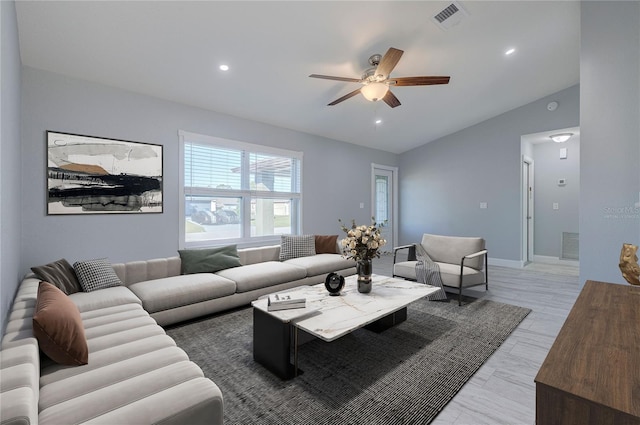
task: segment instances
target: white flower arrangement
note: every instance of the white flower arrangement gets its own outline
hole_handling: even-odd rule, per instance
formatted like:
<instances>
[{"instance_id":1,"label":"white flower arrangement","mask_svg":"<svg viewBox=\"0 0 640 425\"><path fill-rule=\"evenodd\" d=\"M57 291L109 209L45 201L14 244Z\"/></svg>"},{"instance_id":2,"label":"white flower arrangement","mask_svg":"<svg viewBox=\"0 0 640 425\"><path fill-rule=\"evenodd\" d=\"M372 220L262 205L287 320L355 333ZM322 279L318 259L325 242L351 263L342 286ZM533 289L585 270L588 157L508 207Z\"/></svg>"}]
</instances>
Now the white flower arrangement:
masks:
<instances>
[{"instance_id":1,"label":"white flower arrangement","mask_svg":"<svg viewBox=\"0 0 640 425\"><path fill-rule=\"evenodd\" d=\"M357 225L354 219L350 228L346 227L339 218L339 221L342 229L347 235L341 242L343 256L348 259L352 259L356 261L367 260L380 257L379 249L386 244L386 240L382 238L380 232L385 223L376 223L375 218L372 216L372 224L368 226L364 225Z\"/></svg>"}]
</instances>

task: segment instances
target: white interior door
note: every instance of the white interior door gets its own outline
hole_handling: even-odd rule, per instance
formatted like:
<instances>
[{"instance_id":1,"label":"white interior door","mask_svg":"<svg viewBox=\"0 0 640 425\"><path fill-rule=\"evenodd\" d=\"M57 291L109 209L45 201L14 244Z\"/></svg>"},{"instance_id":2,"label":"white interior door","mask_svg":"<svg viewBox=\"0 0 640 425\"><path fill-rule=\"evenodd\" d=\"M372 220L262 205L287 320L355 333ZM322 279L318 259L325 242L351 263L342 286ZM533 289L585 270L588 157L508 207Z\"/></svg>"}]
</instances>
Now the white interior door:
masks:
<instances>
[{"instance_id":1,"label":"white interior door","mask_svg":"<svg viewBox=\"0 0 640 425\"><path fill-rule=\"evenodd\" d=\"M373 164L372 169L372 215L378 223L387 221L381 232L383 237L388 242L382 250L382 252L391 252L396 243L397 225L396 219L397 213L397 201L396 196L397 188L396 184L397 168Z\"/></svg>"}]
</instances>

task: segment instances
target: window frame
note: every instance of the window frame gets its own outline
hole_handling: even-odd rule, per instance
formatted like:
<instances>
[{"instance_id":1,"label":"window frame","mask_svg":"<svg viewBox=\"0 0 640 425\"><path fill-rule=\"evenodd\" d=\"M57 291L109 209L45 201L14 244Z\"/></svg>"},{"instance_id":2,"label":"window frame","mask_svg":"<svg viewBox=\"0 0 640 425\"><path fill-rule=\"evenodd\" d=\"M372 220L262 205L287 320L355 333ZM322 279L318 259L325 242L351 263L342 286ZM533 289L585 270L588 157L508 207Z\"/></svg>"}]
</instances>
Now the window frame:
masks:
<instances>
[{"instance_id":1,"label":"window frame","mask_svg":"<svg viewBox=\"0 0 640 425\"><path fill-rule=\"evenodd\" d=\"M251 236L251 200L260 198L289 200L293 203L297 203L297 216L291 213L291 234L301 234L302 224L303 189L303 152L277 148L179 130L179 244L179 249L210 247L234 244L240 247L248 247L280 243L280 234L263 236ZM299 192L276 192L252 189L250 187L251 169L243 170L241 176L241 189L237 190L224 189L224 192L216 189L201 189L196 193L191 192L190 195L198 195L240 198L242 211L241 218L241 237L217 240L213 239L186 242L186 213L185 208L187 194L185 190L185 147L186 143L195 143L207 145L218 148L242 151L243 161L250 163L250 154L257 154L274 155L297 159L299 169L297 173L298 177L297 185Z\"/></svg>"}]
</instances>

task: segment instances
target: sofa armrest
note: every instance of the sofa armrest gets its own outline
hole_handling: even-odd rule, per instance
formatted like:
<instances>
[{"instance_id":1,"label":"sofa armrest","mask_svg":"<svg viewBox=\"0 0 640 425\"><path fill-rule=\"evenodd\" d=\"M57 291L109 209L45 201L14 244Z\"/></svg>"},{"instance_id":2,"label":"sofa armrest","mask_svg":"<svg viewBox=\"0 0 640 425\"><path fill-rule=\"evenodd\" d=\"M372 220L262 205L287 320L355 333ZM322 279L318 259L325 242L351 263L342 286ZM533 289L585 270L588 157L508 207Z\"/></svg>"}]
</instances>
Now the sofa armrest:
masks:
<instances>
[{"instance_id":1,"label":"sofa armrest","mask_svg":"<svg viewBox=\"0 0 640 425\"><path fill-rule=\"evenodd\" d=\"M408 244L410 245L406 245L395 247L393 251L394 252L393 265L394 263L395 265L396 261L397 252L404 249L408 249L409 250L408 254L407 261L415 261L416 259L416 244Z\"/></svg>"}]
</instances>

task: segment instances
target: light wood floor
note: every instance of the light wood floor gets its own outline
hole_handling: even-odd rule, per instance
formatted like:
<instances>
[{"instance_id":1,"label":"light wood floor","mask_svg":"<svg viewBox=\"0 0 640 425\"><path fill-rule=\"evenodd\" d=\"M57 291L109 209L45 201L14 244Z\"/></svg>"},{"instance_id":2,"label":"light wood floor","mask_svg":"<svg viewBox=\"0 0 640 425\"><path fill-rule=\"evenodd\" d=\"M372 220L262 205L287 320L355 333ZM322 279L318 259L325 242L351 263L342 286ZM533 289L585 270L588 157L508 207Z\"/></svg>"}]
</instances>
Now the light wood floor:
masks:
<instances>
[{"instance_id":1,"label":"light wood floor","mask_svg":"<svg viewBox=\"0 0 640 425\"><path fill-rule=\"evenodd\" d=\"M581 289L578 283L578 268L574 266L538 264L531 264L522 269L517 269L493 266L489 266L489 292L474 287L464 292L469 295L530 308L532 311L496 352L485 363L431 424L436 425L504 425L535 424L535 386L534 379ZM374 261L374 274L392 275L393 255L385 255Z\"/></svg>"}]
</instances>

